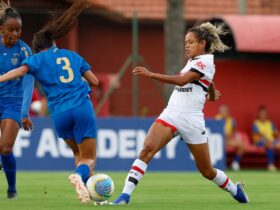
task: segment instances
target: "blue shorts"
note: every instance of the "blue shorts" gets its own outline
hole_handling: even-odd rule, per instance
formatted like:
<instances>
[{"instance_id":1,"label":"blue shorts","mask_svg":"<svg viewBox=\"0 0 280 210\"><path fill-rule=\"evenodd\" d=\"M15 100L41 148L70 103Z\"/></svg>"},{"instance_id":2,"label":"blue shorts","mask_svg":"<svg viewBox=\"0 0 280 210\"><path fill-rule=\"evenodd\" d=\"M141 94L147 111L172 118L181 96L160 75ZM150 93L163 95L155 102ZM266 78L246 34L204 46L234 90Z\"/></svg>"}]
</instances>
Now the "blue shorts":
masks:
<instances>
[{"instance_id":1,"label":"blue shorts","mask_svg":"<svg viewBox=\"0 0 280 210\"><path fill-rule=\"evenodd\" d=\"M53 116L52 117L55 127L59 137L65 139L63 140L67 140L69 139L73 140L78 144L79 144L86 138L92 138L96 139L97 135L97 131L96 120L94 110L91 102L89 98L87 98L82 104L72 109L57 114Z\"/></svg>"},{"instance_id":2,"label":"blue shorts","mask_svg":"<svg viewBox=\"0 0 280 210\"><path fill-rule=\"evenodd\" d=\"M0 120L7 119L11 119L15 121L21 126L22 124L21 115L22 103L22 99L18 98L0 98Z\"/></svg>"}]
</instances>

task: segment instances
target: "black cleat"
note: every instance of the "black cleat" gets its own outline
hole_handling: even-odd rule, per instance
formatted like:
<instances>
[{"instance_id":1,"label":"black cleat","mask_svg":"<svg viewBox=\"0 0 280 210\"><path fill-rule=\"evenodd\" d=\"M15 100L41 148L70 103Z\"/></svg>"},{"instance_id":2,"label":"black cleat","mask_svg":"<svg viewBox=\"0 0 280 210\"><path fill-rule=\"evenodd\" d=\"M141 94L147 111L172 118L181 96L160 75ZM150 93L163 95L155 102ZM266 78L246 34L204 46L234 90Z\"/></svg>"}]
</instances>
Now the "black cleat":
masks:
<instances>
[{"instance_id":1,"label":"black cleat","mask_svg":"<svg viewBox=\"0 0 280 210\"><path fill-rule=\"evenodd\" d=\"M7 192L7 197L8 199L17 200L17 192Z\"/></svg>"},{"instance_id":2,"label":"black cleat","mask_svg":"<svg viewBox=\"0 0 280 210\"><path fill-rule=\"evenodd\" d=\"M3 167L1 163L0 164L0 171L2 171Z\"/></svg>"}]
</instances>

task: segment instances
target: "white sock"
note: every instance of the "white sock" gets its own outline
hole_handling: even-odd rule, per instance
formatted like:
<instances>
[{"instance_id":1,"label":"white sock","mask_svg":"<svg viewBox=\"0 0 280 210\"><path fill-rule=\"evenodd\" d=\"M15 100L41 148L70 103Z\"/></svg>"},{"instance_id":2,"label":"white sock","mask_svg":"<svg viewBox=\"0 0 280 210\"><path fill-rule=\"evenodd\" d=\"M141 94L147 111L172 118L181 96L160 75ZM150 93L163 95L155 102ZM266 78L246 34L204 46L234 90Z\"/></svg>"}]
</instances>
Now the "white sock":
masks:
<instances>
[{"instance_id":1,"label":"white sock","mask_svg":"<svg viewBox=\"0 0 280 210\"><path fill-rule=\"evenodd\" d=\"M232 196L235 196L237 193L237 188L235 184L231 181L223 171L216 169L217 173L216 177L212 180L214 183L224 190L228 191Z\"/></svg>"},{"instance_id":2,"label":"white sock","mask_svg":"<svg viewBox=\"0 0 280 210\"><path fill-rule=\"evenodd\" d=\"M125 185L123 190L123 194L124 193L131 195L131 194L143 176L147 168L147 164L139 159L136 159L132 165L131 169L127 176L125 181Z\"/></svg>"}]
</instances>

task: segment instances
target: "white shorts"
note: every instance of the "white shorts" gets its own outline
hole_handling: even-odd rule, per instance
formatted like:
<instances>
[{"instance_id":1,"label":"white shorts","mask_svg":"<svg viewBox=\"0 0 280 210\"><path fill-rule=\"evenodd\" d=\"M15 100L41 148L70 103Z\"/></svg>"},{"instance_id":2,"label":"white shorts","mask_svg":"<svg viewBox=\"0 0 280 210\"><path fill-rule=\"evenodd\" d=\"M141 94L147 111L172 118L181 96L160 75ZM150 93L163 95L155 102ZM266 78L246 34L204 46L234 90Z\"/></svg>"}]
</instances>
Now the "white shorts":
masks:
<instances>
[{"instance_id":1,"label":"white shorts","mask_svg":"<svg viewBox=\"0 0 280 210\"><path fill-rule=\"evenodd\" d=\"M156 122L168 127L170 127L175 134L177 131L182 138L187 144L200 144L207 143L208 138L206 133L204 116L203 113L189 113L172 110L166 109L164 109L164 110L157 119Z\"/></svg>"}]
</instances>

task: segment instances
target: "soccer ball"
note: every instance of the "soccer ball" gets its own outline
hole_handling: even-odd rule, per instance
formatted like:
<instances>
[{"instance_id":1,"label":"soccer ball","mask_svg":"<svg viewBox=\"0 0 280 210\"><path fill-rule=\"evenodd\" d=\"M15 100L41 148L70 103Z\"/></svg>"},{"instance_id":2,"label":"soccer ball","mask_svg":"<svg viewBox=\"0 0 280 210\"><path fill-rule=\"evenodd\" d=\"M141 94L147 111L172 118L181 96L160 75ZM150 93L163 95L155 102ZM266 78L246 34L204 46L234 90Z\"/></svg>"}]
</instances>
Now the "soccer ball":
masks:
<instances>
[{"instance_id":1,"label":"soccer ball","mask_svg":"<svg viewBox=\"0 0 280 210\"><path fill-rule=\"evenodd\" d=\"M89 192L90 196L92 200L98 202L102 202L108 200L112 195L114 191L114 182L108 175L101 173L93 175L89 178L86 184L86 186Z\"/></svg>"}]
</instances>

